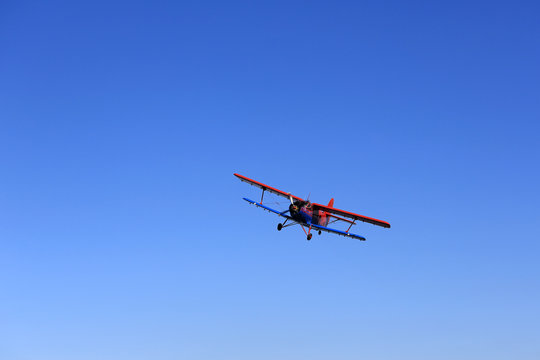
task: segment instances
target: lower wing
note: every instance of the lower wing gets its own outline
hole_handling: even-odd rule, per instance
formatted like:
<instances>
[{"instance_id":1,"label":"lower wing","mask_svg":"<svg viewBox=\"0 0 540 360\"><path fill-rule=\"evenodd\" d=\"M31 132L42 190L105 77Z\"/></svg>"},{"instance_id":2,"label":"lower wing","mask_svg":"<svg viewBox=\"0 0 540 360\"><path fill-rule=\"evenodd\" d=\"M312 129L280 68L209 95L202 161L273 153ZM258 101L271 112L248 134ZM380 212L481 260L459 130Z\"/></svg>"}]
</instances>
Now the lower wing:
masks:
<instances>
[{"instance_id":1,"label":"lower wing","mask_svg":"<svg viewBox=\"0 0 540 360\"><path fill-rule=\"evenodd\" d=\"M243 199L251 204L255 205L267 211L271 212L288 219L293 221L295 220L291 217L287 215L284 214L290 210L288 210L281 212L278 211L274 209L268 207L260 203L258 203L254 201L247 198L243 198Z\"/></svg>"},{"instance_id":2,"label":"lower wing","mask_svg":"<svg viewBox=\"0 0 540 360\"><path fill-rule=\"evenodd\" d=\"M363 241L367 239L357 234L350 233L343 231L322 226L318 225L313 225L312 223L311 227L314 229L327 232L332 233L343 236L357 239Z\"/></svg>"},{"instance_id":3,"label":"lower wing","mask_svg":"<svg viewBox=\"0 0 540 360\"><path fill-rule=\"evenodd\" d=\"M314 229L331 233L364 241L367 240L362 236L350 233L339 230L313 224L310 226ZM243 198L244 200L265 210L276 214L280 216L296 222L293 218L285 214L288 210L281 212L254 201L247 198ZM310 225L304 224L302 224L308 226Z\"/></svg>"}]
</instances>

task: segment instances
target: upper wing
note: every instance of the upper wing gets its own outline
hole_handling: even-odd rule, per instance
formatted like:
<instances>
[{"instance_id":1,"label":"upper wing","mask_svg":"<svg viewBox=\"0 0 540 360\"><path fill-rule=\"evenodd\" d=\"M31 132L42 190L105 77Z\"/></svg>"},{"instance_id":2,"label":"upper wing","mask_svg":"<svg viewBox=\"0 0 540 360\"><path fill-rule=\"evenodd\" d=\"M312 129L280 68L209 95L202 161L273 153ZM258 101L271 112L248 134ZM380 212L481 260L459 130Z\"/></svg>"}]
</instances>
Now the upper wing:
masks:
<instances>
[{"instance_id":1,"label":"upper wing","mask_svg":"<svg viewBox=\"0 0 540 360\"><path fill-rule=\"evenodd\" d=\"M347 211L329 207L319 204L313 203L313 209L322 210L326 212L338 215L356 220L358 220L369 223L387 228L390 228L390 224L388 222L353 213Z\"/></svg>"},{"instance_id":2,"label":"upper wing","mask_svg":"<svg viewBox=\"0 0 540 360\"><path fill-rule=\"evenodd\" d=\"M289 198L289 196L296 200L303 201L303 199L280 190L269 186L264 184L248 178L242 175L238 174L233 174L241 180L241 181L245 182L269 192L273 193L277 195Z\"/></svg>"},{"instance_id":3,"label":"upper wing","mask_svg":"<svg viewBox=\"0 0 540 360\"><path fill-rule=\"evenodd\" d=\"M339 220L342 221L355 225L354 221L349 220L332 214L328 215L333 218L338 219L333 221L335 221Z\"/></svg>"}]
</instances>

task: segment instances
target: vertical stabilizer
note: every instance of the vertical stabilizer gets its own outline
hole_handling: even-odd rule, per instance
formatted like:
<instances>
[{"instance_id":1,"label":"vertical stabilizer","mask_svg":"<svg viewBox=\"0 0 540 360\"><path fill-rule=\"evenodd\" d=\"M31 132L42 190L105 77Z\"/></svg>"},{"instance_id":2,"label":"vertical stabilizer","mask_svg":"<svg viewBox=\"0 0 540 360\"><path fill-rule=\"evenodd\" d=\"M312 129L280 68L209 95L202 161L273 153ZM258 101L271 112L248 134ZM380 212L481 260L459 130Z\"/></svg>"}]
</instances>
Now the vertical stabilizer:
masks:
<instances>
[{"instance_id":1,"label":"vertical stabilizer","mask_svg":"<svg viewBox=\"0 0 540 360\"><path fill-rule=\"evenodd\" d=\"M330 214L324 211L320 211L321 220L323 220L319 223L324 226L327 226L330 220ZM327 206L327 207L332 208L334 203L334 199L332 198L329 202Z\"/></svg>"}]
</instances>

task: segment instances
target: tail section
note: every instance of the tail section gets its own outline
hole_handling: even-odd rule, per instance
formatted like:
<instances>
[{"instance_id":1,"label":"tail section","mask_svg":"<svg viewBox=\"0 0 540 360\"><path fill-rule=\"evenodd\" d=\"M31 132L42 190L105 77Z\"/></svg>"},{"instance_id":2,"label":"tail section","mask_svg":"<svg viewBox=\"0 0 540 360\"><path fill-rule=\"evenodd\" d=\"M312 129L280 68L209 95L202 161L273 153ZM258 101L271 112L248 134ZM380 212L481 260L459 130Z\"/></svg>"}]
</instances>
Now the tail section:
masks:
<instances>
[{"instance_id":1,"label":"tail section","mask_svg":"<svg viewBox=\"0 0 540 360\"><path fill-rule=\"evenodd\" d=\"M321 223L323 226L327 226L330 220L330 216L329 213L323 212L322 212L321 216L323 220ZM334 198L332 198L329 202L327 206L328 207L332 208L334 203Z\"/></svg>"}]
</instances>

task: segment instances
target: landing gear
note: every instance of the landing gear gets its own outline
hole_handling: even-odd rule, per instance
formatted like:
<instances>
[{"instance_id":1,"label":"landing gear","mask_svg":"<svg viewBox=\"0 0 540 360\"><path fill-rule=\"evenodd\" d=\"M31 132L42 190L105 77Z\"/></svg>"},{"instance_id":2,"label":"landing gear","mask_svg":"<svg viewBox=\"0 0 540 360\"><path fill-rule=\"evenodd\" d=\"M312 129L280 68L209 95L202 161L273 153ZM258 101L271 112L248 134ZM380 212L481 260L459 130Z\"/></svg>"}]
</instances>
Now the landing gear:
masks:
<instances>
[{"instance_id":1,"label":"landing gear","mask_svg":"<svg viewBox=\"0 0 540 360\"><path fill-rule=\"evenodd\" d=\"M309 241L310 239L311 241L312 235L310 232L307 236L307 240Z\"/></svg>"},{"instance_id":2,"label":"landing gear","mask_svg":"<svg viewBox=\"0 0 540 360\"><path fill-rule=\"evenodd\" d=\"M277 226L277 230L280 231L282 230L283 226L283 224L279 223Z\"/></svg>"},{"instance_id":3,"label":"landing gear","mask_svg":"<svg viewBox=\"0 0 540 360\"><path fill-rule=\"evenodd\" d=\"M322 231L320 229L318 232L318 235L321 235L322 233Z\"/></svg>"}]
</instances>

